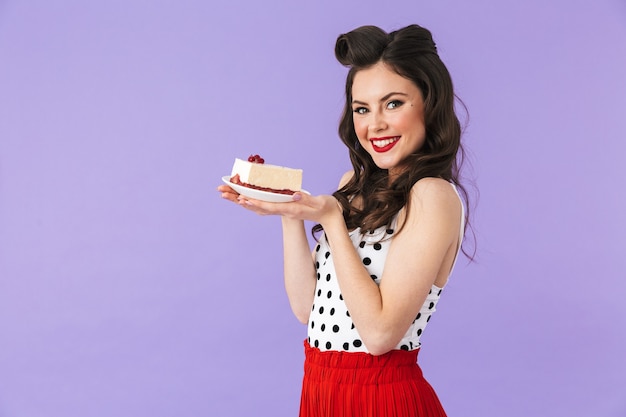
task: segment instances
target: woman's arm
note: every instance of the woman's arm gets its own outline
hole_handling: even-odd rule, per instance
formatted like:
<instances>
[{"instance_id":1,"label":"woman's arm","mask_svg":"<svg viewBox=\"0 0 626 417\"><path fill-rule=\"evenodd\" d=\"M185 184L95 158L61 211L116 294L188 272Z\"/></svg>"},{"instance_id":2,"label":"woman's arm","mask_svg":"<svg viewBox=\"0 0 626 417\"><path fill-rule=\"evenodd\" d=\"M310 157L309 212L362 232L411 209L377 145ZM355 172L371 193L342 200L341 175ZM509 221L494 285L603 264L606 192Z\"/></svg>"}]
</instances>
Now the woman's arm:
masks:
<instances>
[{"instance_id":1,"label":"woman's arm","mask_svg":"<svg viewBox=\"0 0 626 417\"><path fill-rule=\"evenodd\" d=\"M420 181L414 186L411 196L411 209L404 221L404 229L392 240L379 286L371 279L349 237L344 222L330 217L323 226L330 245L340 288L351 317L369 352L375 355L383 354L394 348L401 339L419 311L432 285L437 281L444 285L457 249L461 214L461 203L449 183L440 179L427 178Z\"/></svg>"},{"instance_id":2,"label":"woman's arm","mask_svg":"<svg viewBox=\"0 0 626 417\"><path fill-rule=\"evenodd\" d=\"M316 283L315 274L315 269L307 237L303 220L292 219L282 216L283 240L284 264L284 277L285 287L292 311L298 320L304 324L308 323L310 313L313 302Z\"/></svg>"},{"instance_id":3,"label":"woman's arm","mask_svg":"<svg viewBox=\"0 0 626 417\"><path fill-rule=\"evenodd\" d=\"M298 320L306 324L308 320L313 301L316 282L314 264L305 229L303 219L293 219L282 216L284 264L284 277L285 287L292 311ZM255 211L260 214L281 214L277 212L272 213L258 209L231 188L225 185L221 185L217 187L223 198ZM267 203L269 208L275 204ZM259 205L264 202L255 202Z\"/></svg>"},{"instance_id":4,"label":"woman's arm","mask_svg":"<svg viewBox=\"0 0 626 417\"><path fill-rule=\"evenodd\" d=\"M319 222L323 227L331 248L338 281L345 302L353 320L369 352L375 355L380 355L394 348L404 335L420 309L433 283L443 286L452 265L458 244L461 213L461 204L456 193L447 181L441 179L425 178L414 185L411 195L411 208L403 223L403 231L393 238L387 257L380 287L371 279L349 237L347 228L336 199L331 196L311 196L299 193L294 194L294 203L270 203L238 197L239 204L259 214L280 214L289 222L289 243L297 236L301 243L289 249L300 248L287 258L294 262L290 270L297 272L306 270L303 261L303 243L306 238L303 226L295 233L295 225L304 220ZM301 277L310 276L313 282L309 288L307 284L296 291L298 316L301 321L300 303L303 299L310 309L309 301L313 296L314 276L307 273ZM298 282L290 279L290 286Z\"/></svg>"},{"instance_id":5,"label":"woman's arm","mask_svg":"<svg viewBox=\"0 0 626 417\"><path fill-rule=\"evenodd\" d=\"M282 216L283 234L284 258L284 268L285 286L292 310L297 318L305 325L308 321L313 303L316 284L316 273L314 265L314 254L310 253L303 220ZM343 187L350 179L353 175L353 171L348 171L342 177L339 184L339 188Z\"/></svg>"}]
</instances>

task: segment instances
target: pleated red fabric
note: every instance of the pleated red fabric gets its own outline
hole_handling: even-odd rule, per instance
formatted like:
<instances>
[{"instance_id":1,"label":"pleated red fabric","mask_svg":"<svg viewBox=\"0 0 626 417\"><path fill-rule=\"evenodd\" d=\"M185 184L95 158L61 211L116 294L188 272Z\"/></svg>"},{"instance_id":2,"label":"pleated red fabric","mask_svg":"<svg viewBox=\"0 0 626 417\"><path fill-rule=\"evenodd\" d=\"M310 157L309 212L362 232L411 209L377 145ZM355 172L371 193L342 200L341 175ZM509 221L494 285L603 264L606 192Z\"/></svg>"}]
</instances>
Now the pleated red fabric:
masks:
<instances>
[{"instance_id":1,"label":"pleated red fabric","mask_svg":"<svg viewBox=\"0 0 626 417\"><path fill-rule=\"evenodd\" d=\"M305 339L305 367L299 417L446 417L445 412L434 390L424 378L421 369L417 363L418 350L410 351L395 350L379 356L361 352L322 351L309 345Z\"/></svg>"}]
</instances>

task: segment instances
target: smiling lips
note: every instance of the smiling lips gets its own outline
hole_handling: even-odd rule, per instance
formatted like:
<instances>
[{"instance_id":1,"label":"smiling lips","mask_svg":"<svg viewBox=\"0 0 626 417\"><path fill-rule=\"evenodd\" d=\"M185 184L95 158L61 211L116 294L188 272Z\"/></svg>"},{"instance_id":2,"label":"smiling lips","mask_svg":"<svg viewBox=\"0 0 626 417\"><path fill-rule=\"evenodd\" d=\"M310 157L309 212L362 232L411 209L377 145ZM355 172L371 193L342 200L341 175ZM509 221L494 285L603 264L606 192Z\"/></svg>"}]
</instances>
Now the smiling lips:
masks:
<instances>
[{"instance_id":1,"label":"smiling lips","mask_svg":"<svg viewBox=\"0 0 626 417\"><path fill-rule=\"evenodd\" d=\"M370 138L370 141L375 151L381 153L386 152L393 148L400 138L398 135L393 137Z\"/></svg>"}]
</instances>

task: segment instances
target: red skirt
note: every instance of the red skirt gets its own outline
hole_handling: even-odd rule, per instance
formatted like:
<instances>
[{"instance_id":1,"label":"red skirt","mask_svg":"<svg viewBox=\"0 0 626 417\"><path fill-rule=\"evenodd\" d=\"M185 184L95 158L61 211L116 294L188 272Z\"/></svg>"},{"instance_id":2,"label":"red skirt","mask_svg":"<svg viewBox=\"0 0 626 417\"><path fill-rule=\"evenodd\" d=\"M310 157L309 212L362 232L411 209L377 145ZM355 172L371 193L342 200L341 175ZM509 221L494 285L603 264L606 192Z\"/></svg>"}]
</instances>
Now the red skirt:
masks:
<instances>
[{"instance_id":1,"label":"red skirt","mask_svg":"<svg viewBox=\"0 0 626 417\"><path fill-rule=\"evenodd\" d=\"M305 341L305 367L299 417L447 417L434 390L424 378L417 362L418 350L409 351L393 350L383 355L377 356L362 352L348 352L328 351L324 352L312 347Z\"/></svg>"}]
</instances>

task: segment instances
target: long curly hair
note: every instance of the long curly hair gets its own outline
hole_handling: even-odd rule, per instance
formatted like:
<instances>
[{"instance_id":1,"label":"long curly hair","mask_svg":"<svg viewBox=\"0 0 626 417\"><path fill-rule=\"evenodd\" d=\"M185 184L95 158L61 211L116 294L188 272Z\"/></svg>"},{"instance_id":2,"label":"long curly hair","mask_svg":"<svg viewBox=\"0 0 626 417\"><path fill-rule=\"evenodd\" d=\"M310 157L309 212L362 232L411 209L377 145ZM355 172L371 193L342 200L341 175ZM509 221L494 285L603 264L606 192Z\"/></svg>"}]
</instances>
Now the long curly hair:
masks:
<instances>
[{"instance_id":1,"label":"long curly hair","mask_svg":"<svg viewBox=\"0 0 626 417\"><path fill-rule=\"evenodd\" d=\"M469 201L467 192L459 180L461 166L465 158L465 153L461 143L461 125L455 111L455 95L450 74L439 56L430 31L416 24L388 33L375 26L363 26L339 36L336 41L335 56L340 63L349 68L345 88L345 105L338 131L342 142L347 146L354 174L347 183L333 194L342 206L345 221L349 230L359 227L363 233L385 226L390 227L393 220L402 208L410 209L410 192L415 183L426 176L442 178L456 185L465 203L466 209L466 225L469 217ZM410 80L421 90L424 102L425 142L423 146L405 159L402 164L407 168L390 184L387 170L378 168L366 150L361 147L355 132L352 107L352 85L357 72L371 67L381 61L398 74ZM314 235L322 230L321 225L314 225L313 230ZM352 201L359 201L361 207L354 207ZM467 257L473 258L464 250Z\"/></svg>"}]
</instances>

